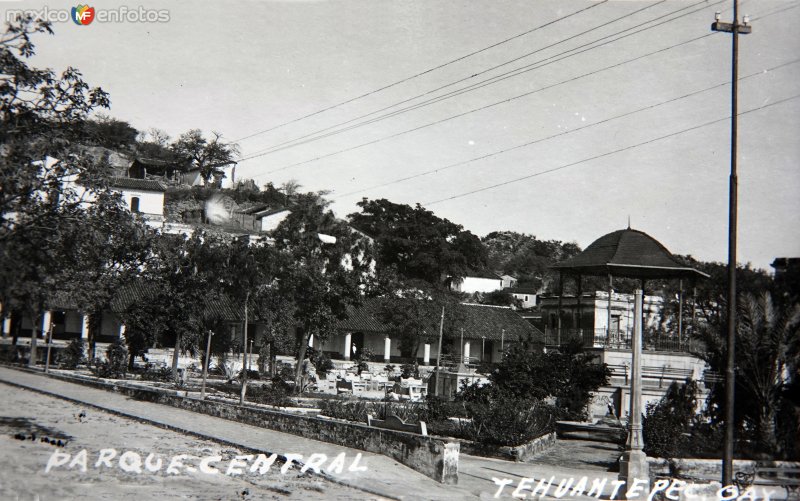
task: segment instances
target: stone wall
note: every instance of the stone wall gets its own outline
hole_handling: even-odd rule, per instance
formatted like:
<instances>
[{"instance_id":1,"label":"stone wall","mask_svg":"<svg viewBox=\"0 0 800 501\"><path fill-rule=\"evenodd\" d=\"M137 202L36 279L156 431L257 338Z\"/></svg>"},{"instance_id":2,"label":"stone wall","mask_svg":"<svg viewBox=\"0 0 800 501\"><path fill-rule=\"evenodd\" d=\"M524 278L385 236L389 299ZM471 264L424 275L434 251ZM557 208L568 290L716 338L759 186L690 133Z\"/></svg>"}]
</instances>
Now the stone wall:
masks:
<instances>
[{"instance_id":1,"label":"stone wall","mask_svg":"<svg viewBox=\"0 0 800 501\"><path fill-rule=\"evenodd\" d=\"M555 445L557 439L555 431L536 438L529 442L518 446L510 446L488 445L461 439L461 451L465 454L487 457L492 457L507 460L511 460L519 462L523 462L527 461L537 454Z\"/></svg>"},{"instance_id":2,"label":"stone wall","mask_svg":"<svg viewBox=\"0 0 800 501\"><path fill-rule=\"evenodd\" d=\"M369 427L365 424L342 422L308 416L302 416L250 407L210 401L184 396L173 390L160 391L138 387L120 382L110 382L89 378L80 378L58 375L50 376L117 392L135 399L157 403L231 420L347 447L385 455L439 482L456 485L458 478L458 459L460 448L459 442L404 432Z\"/></svg>"}]
</instances>

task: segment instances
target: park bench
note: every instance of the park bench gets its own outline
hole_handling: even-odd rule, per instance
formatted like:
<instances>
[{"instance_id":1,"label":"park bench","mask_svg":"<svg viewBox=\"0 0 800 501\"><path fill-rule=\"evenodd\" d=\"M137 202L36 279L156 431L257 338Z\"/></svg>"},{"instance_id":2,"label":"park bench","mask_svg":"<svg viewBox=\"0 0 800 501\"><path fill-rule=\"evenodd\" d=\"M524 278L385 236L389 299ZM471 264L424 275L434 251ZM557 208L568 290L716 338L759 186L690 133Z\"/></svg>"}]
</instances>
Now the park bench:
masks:
<instances>
[{"instance_id":1,"label":"park bench","mask_svg":"<svg viewBox=\"0 0 800 501\"><path fill-rule=\"evenodd\" d=\"M657 366L642 366L642 379L658 380L658 387L663 388L665 380L668 385L674 382L682 383L687 379L693 377L694 373L693 369L675 368L665 366L661 367Z\"/></svg>"},{"instance_id":2,"label":"park bench","mask_svg":"<svg viewBox=\"0 0 800 501\"><path fill-rule=\"evenodd\" d=\"M752 485L761 486L771 486L782 487L786 489L787 499L800 499L800 466L796 465L792 466L774 466L774 464L764 463L756 463L753 468L752 472L740 471L735 474L735 483L742 492Z\"/></svg>"}]
</instances>

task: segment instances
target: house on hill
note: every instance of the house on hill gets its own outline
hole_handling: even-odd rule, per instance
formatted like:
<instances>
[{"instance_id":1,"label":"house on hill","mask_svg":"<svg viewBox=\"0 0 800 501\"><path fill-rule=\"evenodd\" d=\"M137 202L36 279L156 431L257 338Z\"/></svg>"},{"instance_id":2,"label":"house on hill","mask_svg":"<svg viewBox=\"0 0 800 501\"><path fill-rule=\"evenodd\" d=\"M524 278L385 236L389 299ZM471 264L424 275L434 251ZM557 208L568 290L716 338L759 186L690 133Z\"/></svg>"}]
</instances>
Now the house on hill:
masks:
<instances>
[{"instance_id":1,"label":"house on hill","mask_svg":"<svg viewBox=\"0 0 800 501\"><path fill-rule=\"evenodd\" d=\"M457 292L472 294L477 292L486 293L495 291L503 288L504 280L496 274L486 269L469 272L462 280L452 280L451 289Z\"/></svg>"}]
</instances>

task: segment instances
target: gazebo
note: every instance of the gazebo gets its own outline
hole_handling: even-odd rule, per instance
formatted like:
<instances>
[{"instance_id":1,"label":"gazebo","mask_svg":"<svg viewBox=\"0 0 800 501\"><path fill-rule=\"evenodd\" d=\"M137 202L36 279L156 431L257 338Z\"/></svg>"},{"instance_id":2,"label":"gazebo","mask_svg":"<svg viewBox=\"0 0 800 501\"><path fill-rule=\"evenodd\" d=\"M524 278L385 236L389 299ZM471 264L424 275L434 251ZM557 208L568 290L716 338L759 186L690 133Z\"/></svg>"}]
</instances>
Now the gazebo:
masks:
<instances>
[{"instance_id":1,"label":"gazebo","mask_svg":"<svg viewBox=\"0 0 800 501\"><path fill-rule=\"evenodd\" d=\"M553 266L559 273L559 284L558 329L560 334L561 326L561 299L563 295L563 281L565 276L574 277L578 291L578 318L581 318L582 277L587 276L608 277L608 309L607 340L611 341L611 306L614 277L641 280L641 290L646 290L646 280L667 279L677 279L681 281L680 309L683 304L683 280L687 280L693 285L699 278L708 278L707 274L682 264L659 242L648 234L628 227L607 234L597 239L582 252ZM679 316L679 324L683 317L682 312ZM681 325L678 332L682 332Z\"/></svg>"},{"instance_id":2,"label":"gazebo","mask_svg":"<svg viewBox=\"0 0 800 501\"><path fill-rule=\"evenodd\" d=\"M608 277L609 289L608 307L609 317L607 336L610 336L610 322L613 281L614 276L641 280L641 288L635 291L631 368L632 372L630 387L630 430L621 462L619 478L626 482L626 491L635 487L636 480L649 482L649 469L643 449L641 418L641 361L644 289L647 280L664 279L694 280L709 277L700 271L683 265L659 242L645 233L628 227L605 235L596 240L581 253L554 266L559 272L559 310L558 314L559 332L561 323L561 298L563 294L563 276L568 275L576 277L578 288L578 306L580 319L580 298L582 294L582 277L586 275Z\"/></svg>"}]
</instances>

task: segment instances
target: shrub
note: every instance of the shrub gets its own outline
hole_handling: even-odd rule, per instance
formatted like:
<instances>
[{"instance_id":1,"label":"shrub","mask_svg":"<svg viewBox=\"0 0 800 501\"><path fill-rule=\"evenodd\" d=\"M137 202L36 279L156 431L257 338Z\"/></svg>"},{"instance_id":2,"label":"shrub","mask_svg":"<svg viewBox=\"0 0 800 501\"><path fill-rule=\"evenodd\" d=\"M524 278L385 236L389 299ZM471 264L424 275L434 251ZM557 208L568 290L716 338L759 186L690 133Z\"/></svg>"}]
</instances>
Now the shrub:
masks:
<instances>
[{"instance_id":1,"label":"shrub","mask_svg":"<svg viewBox=\"0 0 800 501\"><path fill-rule=\"evenodd\" d=\"M308 356L315 369L318 376L324 379L330 371L334 369L334 365L330 358L321 351L308 347Z\"/></svg>"},{"instance_id":2,"label":"shrub","mask_svg":"<svg viewBox=\"0 0 800 501\"><path fill-rule=\"evenodd\" d=\"M407 363L400 366L401 373L401 377L406 379L411 377L418 378L419 374L418 365L416 364Z\"/></svg>"},{"instance_id":3,"label":"shrub","mask_svg":"<svg viewBox=\"0 0 800 501\"><path fill-rule=\"evenodd\" d=\"M257 403L284 407L294 406L294 402L290 397L292 390L291 386L279 378L273 378L270 384L258 386L254 386L249 389L247 395L247 400Z\"/></svg>"},{"instance_id":4,"label":"shrub","mask_svg":"<svg viewBox=\"0 0 800 501\"><path fill-rule=\"evenodd\" d=\"M108 346L106 350L106 360L95 359L93 370L96 376L103 378L115 378L126 375L128 352L122 340L118 340Z\"/></svg>"},{"instance_id":5,"label":"shrub","mask_svg":"<svg viewBox=\"0 0 800 501\"><path fill-rule=\"evenodd\" d=\"M77 338L71 340L65 348L65 349L60 352L58 358L58 363L65 368L70 369L74 369L80 364L85 362L85 344L83 339Z\"/></svg>"},{"instance_id":6,"label":"shrub","mask_svg":"<svg viewBox=\"0 0 800 501\"><path fill-rule=\"evenodd\" d=\"M472 421L465 428L465 432L471 440L482 443L506 446L516 446L530 441L554 430L555 422L553 407L534 400L524 400L500 397L487 404L467 404L467 409Z\"/></svg>"},{"instance_id":7,"label":"shrub","mask_svg":"<svg viewBox=\"0 0 800 501\"><path fill-rule=\"evenodd\" d=\"M673 381L663 398L658 402L648 404L643 421L644 452L648 455L670 459L691 454L691 443L692 425L695 419L697 383L689 378L683 386Z\"/></svg>"}]
</instances>

